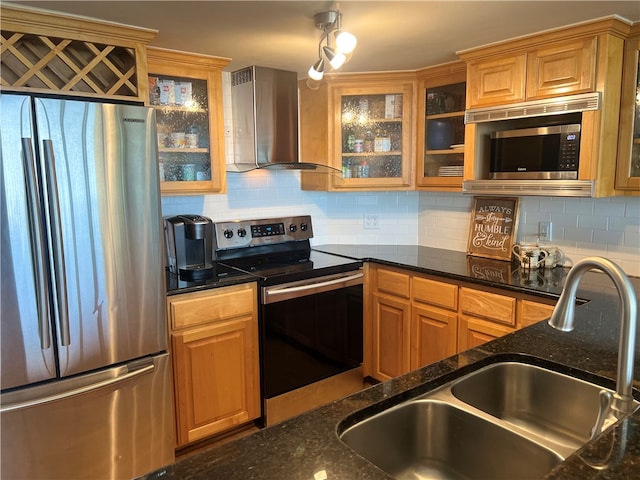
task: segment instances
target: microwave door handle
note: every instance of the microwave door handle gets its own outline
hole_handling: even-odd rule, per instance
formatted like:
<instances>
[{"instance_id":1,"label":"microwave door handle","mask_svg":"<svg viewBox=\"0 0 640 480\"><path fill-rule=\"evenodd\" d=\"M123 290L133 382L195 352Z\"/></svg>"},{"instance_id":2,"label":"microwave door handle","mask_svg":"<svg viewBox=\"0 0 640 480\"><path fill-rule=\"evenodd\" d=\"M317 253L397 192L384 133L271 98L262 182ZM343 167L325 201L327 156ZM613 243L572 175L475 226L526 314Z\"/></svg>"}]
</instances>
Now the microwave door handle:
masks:
<instances>
[{"instance_id":1,"label":"microwave door handle","mask_svg":"<svg viewBox=\"0 0 640 480\"><path fill-rule=\"evenodd\" d=\"M50 328L49 290L46 272L46 256L44 246L43 219L36 173L36 167L31 138L22 138L23 165L24 169L27 208L30 214L29 233L32 257L34 264L34 275L36 304L38 316L38 329L41 349L45 350L51 347Z\"/></svg>"},{"instance_id":2,"label":"microwave door handle","mask_svg":"<svg viewBox=\"0 0 640 480\"><path fill-rule=\"evenodd\" d=\"M47 172L47 191L50 204L50 209L53 253L55 286L55 290L57 302L57 312L61 339L60 340L62 346L66 346L70 345L70 331L68 313L68 302L65 279L66 279L65 265L60 208L60 202L57 189L57 179L53 146L52 140L43 140L43 148L44 156Z\"/></svg>"}]
</instances>

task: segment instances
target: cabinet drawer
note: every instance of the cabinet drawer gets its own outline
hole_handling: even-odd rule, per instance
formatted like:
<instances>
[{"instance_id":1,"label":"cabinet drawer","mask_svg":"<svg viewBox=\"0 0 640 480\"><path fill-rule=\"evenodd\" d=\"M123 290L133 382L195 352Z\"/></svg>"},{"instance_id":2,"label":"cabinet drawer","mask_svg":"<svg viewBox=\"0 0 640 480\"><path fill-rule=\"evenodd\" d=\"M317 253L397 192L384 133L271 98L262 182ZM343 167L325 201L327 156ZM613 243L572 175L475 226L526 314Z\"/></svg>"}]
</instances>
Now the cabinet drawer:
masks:
<instances>
[{"instance_id":1,"label":"cabinet drawer","mask_svg":"<svg viewBox=\"0 0 640 480\"><path fill-rule=\"evenodd\" d=\"M460 288L460 310L465 313L476 317L480 317L511 326L515 327L516 311L516 299L492 293L466 288Z\"/></svg>"},{"instance_id":2,"label":"cabinet drawer","mask_svg":"<svg viewBox=\"0 0 640 480\"><path fill-rule=\"evenodd\" d=\"M527 300L521 300L519 304L518 315L518 328L522 328L549 318L553 312L554 306L552 305L544 304Z\"/></svg>"},{"instance_id":3,"label":"cabinet drawer","mask_svg":"<svg viewBox=\"0 0 640 480\"><path fill-rule=\"evenodd\" d=\"M257 298L256 288L255 284L247 284L210 290L206 292L191 293L170 297L168 301L168 312L173 330L246 315L253 315Z\"/></svg>"},{"instance_id":4,"label":"cabinet drawer","mask_svg":"<svg viewBox=\"0 0 640 480\"><path fill-rule=\"evenodd\" d=\"M409 298L410 282L410 275L387 270L379 269L377 271L377 291L389 293L400 297Z\"/></svg>"},{"instance_id":5,"label":"cabinet drawer","mask_svg":"<svg viewBox=\"0 0 640 480\"><path fill-rule=\"evenodd\" d=\"M458 309L457 308L458 287L456 285L420 278L413 278L413 300L430 304L454 310Z\"/></svg>"}]
</instances>

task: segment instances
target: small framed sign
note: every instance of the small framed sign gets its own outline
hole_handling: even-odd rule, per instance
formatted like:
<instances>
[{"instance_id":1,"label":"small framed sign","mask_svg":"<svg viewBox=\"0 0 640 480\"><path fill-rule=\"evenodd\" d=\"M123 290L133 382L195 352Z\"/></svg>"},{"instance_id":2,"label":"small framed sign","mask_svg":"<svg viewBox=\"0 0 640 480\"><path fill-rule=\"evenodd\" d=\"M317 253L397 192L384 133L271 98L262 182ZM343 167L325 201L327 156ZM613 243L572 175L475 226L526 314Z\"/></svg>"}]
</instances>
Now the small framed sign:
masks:
<instances>
[{"instance_id":1,"label":"small framed sign","mask_svg":"<svg viewBox=\"0 0 640 480\"><path fill-rule=\"evenodd\" d=\"M513 243L518 225L519 201L518 197L490 197L480 196L474 198L471 214L470 227L468 243L468 255L504 260L511 260Z\"/></svg>"}]
</instances>

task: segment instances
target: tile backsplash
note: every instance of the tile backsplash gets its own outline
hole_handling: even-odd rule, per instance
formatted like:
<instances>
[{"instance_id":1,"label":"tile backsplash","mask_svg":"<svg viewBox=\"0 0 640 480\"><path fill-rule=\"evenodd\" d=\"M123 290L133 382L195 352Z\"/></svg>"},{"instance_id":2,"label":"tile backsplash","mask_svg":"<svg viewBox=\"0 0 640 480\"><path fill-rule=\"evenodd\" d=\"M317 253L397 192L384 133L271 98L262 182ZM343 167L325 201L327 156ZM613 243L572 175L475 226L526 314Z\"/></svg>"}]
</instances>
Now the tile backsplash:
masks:
<instances>
[{"instance_id":1,"label":"tile backsplash","mask_svg":"<svg viewBox=\"0 0 640 480\"><path fill-rule=\"evenodd\" d=\"M340 193L306 192L299 188L299 171L265 171L261 170L242 174L227 173L228 194L181 197L162 197L163 214L198 213L209 217L216 221L309 214L313 219L314 236L313 244L413 244L466 252L473 196L458 193L412 192L350 192ZM624 197L588 199L545 197L521 197L517 242L536 242L539 221L552 221L552 238L550 243L559 247L565 253L567 266L585 256L605 256L617 263L630 275L640 276L640 197ZM365 228L365 216L375 216L374 228Z\"/></svg>"},{"instance_id":2,"label":"tile backsplash","mask_svg":"<svg viewBox=\"0 0 640 480\"><path fill-rule=\"evenodd\" d=\"M162 197L163 215L167 216L182 213L198 213L218 221L308 214L312 216L314 232L313 244L413 244L466 252L470 220L470 214L473 197L459 193L419 192L356 192L334 193L301 191L299 171L268 171L260 170L242 174L227 173L227 194L175 197ZM640 197L620 197L596 199L549 197L521 197L517 242L536 242L539 221L552 221L552 238L549 243L558 246L565 254L567 266L586 256L605 256L617 263L630 275L640 277ZM225 123L226 130L232 131L229 80L229 73L223 74ZM227 162L234 160L232 139L226 137Z\"/></svg>"}]
</instances>

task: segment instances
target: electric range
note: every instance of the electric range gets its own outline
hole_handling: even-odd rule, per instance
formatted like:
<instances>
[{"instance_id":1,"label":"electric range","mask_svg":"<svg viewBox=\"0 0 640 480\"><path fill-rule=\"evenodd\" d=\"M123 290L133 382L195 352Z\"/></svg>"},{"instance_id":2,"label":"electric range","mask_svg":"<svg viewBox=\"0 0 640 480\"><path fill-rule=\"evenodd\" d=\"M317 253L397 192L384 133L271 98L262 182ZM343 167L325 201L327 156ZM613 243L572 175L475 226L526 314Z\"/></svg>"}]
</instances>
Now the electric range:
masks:
<instances>
[{"instance_id":1,"label":"electric range","mask_svg":"<svg viewBox=\"0 0 640 480\"><path fill-rule=\"evenodd\" d=\"M313 230L310 215L266 219L219 222L214 224L214 259L216 263L255 276L260 288L258 324L259 329L262 414L262 424L271 425L289 417L359 390L363 388L361 367L363 355L363 281L362 262L326 253L313 251L310 246Z\"/></svg>"}]
</instances>

